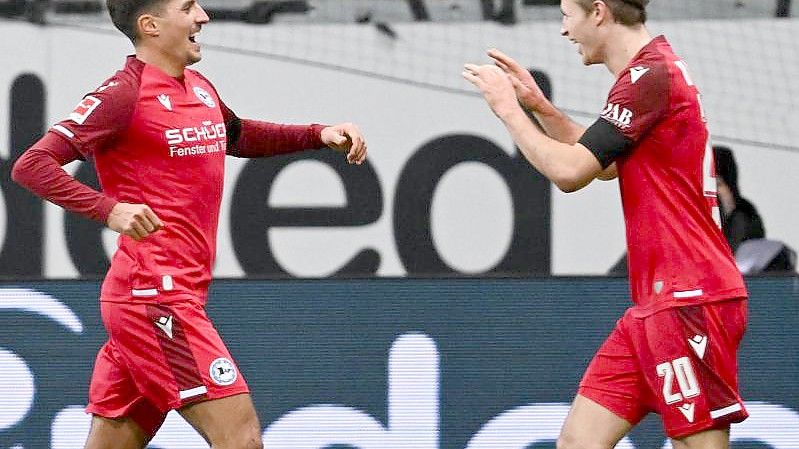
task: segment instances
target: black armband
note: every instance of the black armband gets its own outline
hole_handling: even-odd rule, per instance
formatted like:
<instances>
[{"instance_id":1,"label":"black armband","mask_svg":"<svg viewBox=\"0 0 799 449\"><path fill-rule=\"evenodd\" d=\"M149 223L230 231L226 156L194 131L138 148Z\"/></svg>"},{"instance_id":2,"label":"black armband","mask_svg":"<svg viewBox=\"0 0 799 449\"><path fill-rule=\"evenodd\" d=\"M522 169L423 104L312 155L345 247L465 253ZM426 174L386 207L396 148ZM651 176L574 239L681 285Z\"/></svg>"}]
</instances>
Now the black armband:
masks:
<instances>
[{"instance_id":1,"label":"black armband","mask_svg":"<svg viewBox=\"0 0 799 449\"><path fill-rule=\"evenodd\" d=\"M619 155L623 153L631 146L633 142L625 136L611 123L599 117L596 122L589 127L578 141L581 144L591 151L599 161L603 169L611 165Z\"/></svg>"}]
</instances>

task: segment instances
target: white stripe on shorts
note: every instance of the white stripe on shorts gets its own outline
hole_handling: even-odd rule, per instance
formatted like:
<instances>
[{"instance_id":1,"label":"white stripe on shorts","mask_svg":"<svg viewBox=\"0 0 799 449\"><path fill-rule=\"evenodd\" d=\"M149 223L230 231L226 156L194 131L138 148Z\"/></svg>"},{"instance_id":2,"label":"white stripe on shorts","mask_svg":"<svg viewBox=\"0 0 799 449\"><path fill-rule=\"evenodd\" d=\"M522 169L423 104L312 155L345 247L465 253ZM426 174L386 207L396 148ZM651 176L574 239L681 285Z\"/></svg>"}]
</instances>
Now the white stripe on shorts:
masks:
<instances>
[{"instance_id":1,"label":"white stripe on shorts","mask_svg":"<svg viewBox=\"0 0 799 449\"><path fill-rule=\"evenodd\" d=\"M186 390L179 391L180 399L184 399L203 394L207 393L207 388L204 386L200 386Z\"/></svg>"},{"instance_id":2,"label":"white stripe on shorts","mask_svg":"<svg viewBox=\"0 0 799 449\"><path fill-rule=\"evenodd\" d=\"M716 419L723 416L742 410L742 407L740 403L736 403L729 406L719 409L710 411L711 419Z\"/></svg>"}]
</instances>

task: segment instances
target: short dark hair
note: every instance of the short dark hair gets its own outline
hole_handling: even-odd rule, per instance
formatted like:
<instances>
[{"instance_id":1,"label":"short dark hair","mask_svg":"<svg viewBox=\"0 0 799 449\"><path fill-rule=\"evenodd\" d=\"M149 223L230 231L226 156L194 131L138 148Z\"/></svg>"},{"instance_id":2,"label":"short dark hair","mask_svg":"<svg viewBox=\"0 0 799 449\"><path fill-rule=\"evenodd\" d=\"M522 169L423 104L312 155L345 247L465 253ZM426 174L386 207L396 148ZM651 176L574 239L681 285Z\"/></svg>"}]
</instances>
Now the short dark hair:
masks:
<instances>
[{"instance_id":1,"label":"short dark hair","mask_svg":"<svg viewBox=\"0 0 799 449\"><path fill-rule=\"evenodd\" d=\"M154 13L168 0L106 0L106 4L113 24L135 44L137 36L137 19L144 13Z\"/></svg>"},{"instance_id":2,"label":"short dark hair","mask_svg":"<svg viewBox=\"0 0 799 449\"><path fill-rule=\"evenodd\" d=\"M646 8L651 0L601 0L608 6L612 13L616 22L628 26L632 26L645 23L647 19L647 15ZM594 0L577 0L578 4L586 11L592 11Z\"/></svg>"}]
</instances>

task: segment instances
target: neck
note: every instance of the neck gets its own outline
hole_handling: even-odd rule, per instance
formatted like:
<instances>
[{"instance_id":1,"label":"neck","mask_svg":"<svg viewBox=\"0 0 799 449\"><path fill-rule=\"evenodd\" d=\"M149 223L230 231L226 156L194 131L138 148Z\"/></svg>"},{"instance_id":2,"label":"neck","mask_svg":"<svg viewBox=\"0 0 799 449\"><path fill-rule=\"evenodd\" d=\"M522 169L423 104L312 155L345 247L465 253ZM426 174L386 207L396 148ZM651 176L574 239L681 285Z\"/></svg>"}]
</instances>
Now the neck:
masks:
<instances>
[{"instance_id":1,"label":"neck","mask_svg":"<svg viewBox=\"0 0 799 449\"><path fill-rule=\"evenodd\" d=\"M610 40L613 44L608 46L605 60L605 64L610 71L614 76L618 76L621 71L626 67L639 51L651 41L652 37L644 25L637 26L633 28L618 24L615 24L616 32L611 35Z\"/></svg>"},{"instance_id":2,"label":"neck","mask_svg":"<svg viewBox=\"0 0 799 449\"><path fill-rule=\"evenodd\" d=\"M147 64L155 66L168 75L177 78L182 78L185 68L184 64L176 63L157 48L153 48L149 46L140 45L136 47L136 57Z\"/></svg>"}]
</instances>

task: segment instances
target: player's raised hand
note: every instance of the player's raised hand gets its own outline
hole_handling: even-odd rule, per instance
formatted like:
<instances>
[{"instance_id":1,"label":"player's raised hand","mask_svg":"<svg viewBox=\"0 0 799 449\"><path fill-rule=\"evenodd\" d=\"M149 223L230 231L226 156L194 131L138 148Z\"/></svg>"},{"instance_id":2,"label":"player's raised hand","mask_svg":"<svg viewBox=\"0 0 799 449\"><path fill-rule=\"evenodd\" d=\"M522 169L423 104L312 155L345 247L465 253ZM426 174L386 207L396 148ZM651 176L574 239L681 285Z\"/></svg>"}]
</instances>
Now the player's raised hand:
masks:
<instances>
[{"instance_id":1,"label":"player's raised hand","mask_svg":"<svg viewBox=\"0 0 799 449\"><path fill-rule=\"evenodd\" d=\"M351 123L343 123L337 125L324 128L321 132L321 138L324 144L337 151L345 152L347 160L350 164L356 164L360 165L366 158L367 152L367 146L364 138L357 126Z\"/></svg>"},{"instance_id":2,"label":"player's raised hand","mask_svg":"<svg viewBox=\"0 0 799 449\"><path fill-rule=\"evenodd\" d=\"M548 101L529 71L520 65L516 60L496 49L489 49L488 56L492 58L497 66L510 76L513 85L519 102L526 108L532 111L537 111L540 103Z\"/></svg>"},{"instance_id":3,"label":"player's raised hand","mask_svg":"<svg viewBox=\"0 0 799 449\"><path fill-rule=\"evenodd\" d=\"M108 217L107 224L109 228L121 234L129 236L135 240L139 241L162 228L163 224L150 207L144 204L135 204L119 202L114 207Z\"/></svg>"},{"instance_id":4,"label":"player's raised hand","mask_svg":"<svg viewBox=\"0 0 799 449\"><path fill-rule=\"evenodd\" d=\"M517 100L514 87L511 81L511 77L497 66L488 64L484 65L469 64L465 64L462 76L477 87L494 113L501 118L507 113L516 110L520 110L519 104Z\"/></svg>"}]
</instances>

